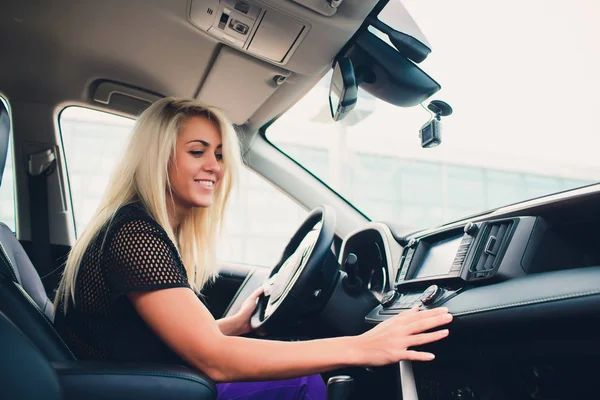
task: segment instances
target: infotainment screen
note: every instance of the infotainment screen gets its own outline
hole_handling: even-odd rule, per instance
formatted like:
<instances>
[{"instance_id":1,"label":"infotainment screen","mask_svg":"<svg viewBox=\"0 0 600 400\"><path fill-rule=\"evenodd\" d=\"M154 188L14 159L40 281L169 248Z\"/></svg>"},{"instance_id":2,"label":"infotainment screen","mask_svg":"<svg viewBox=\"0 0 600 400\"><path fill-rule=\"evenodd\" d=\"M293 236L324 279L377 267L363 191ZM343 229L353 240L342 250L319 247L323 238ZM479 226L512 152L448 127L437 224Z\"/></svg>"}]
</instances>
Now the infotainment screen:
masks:
<instances>
[{"instance_id":1,"label":"infotainment screen","mask_svg":"<svg viewBox=\"0 0 600 400\"><path fill-rule=\"evenodd\" d=\"M453 261L457 252L462 239L462 233L460 236L454 237L438 242L432 244L427 250L423 258L423 260L413 279L418 279L428 277L448 274L452 266Z\"/></svg>"}]
</instances>

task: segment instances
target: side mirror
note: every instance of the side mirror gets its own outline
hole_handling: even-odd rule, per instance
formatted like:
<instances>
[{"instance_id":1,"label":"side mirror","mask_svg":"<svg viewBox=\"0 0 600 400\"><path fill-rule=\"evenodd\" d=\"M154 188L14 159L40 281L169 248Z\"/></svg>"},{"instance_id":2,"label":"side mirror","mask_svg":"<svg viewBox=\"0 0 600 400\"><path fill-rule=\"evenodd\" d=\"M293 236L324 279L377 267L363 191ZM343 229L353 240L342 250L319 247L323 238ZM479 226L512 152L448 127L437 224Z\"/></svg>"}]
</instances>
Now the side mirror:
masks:
<instances>
[{"instance_id":1,"label":"side mirror","mask_svg":"<svg viewBox=\"0 0 600 400\"><path fill-rule=\"evenodd\" d=\"M331 114L334 121L342 120L355 106L357 101L358 90L353 64L349 58L341 57L335 64L329 91L329 98Z\"/></svg>"}]
</instances>

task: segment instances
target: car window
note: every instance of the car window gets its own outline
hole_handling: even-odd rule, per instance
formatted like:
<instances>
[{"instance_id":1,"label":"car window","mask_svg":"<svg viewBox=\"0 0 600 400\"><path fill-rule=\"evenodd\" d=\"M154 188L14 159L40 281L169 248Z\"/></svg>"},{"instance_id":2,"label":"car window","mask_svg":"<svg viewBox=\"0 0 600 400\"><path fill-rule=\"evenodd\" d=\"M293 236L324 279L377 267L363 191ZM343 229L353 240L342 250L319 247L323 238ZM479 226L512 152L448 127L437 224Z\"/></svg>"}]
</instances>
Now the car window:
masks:
<instances>
[{"instance_id":1,"label":"car window","mask_svg":"<svg viewBox=\"0 0 600 400\"><path fill-rule=\"evenodd\" d=\"M307 214L305 210L253 171L243 168L238 191L234 193L226 216L225 227L219 251L219 259L224 262L229 262L265 266L272 266L277 262L286 243ZM134 120L116 115L80 107L68 107L60 115L60 126L71 194L72 207L77 234L83 231L98 206L112 172L126 144L126 140L134 125Z\"/></svg>"},{"instance_id":2,"label":"car window","mask_svg":"<svg viewBox=\"0 0 600 400\"><path fill-rule=\"evenodd\" d=\"M600 162L596 154L599 135L592 117L600 106L600 98L594 94L600 90L598 48L600 3L581 0L558 2L512 0L486 6L479 0L452 2L444 0L404 0L404 4L432 45L432 53L419 67L440 82L442 89L431 98L448 102L454 110L452 115L442 118L442 143L436 148L422 148L418 130L433 117L425 105L406 108L396 107L360 89L356 107L340 122L331 121L328 97L331 74L327 75L297 103L266 129L266 138L344 197L371 219L393 222L407 230L431 227L506 205L598 182ZM473 18L475 8L479 17Z\"/></svg>"},{"instance_id":3,"label":"car window","mask_svg":"<svg viewBox=\"0 0 600 400\"><path fill-rule=\"evenodd\" d=\"M12 132L9 138L9 142L5 166L0 187L0 222L5 223L14 233L16 230L16 205L15 198L14 175L14 164L12 142ZM8 103L4 98L0 97L0 101L4 104L9 111L9 118L10 116L10 107Z\"/></svg>"},{"instance_id":4,"label":"car window","mask_svg":"<svg viewBox=\"0 0 600 400\"><path fill-rule=\"evenodd\" d=\"M68 107L60 113L60 128L67 168L76 233L82 233L96 210L106 187L112 171L119 159L126 144L126 140L134 125L134 120L116 115L80 107Z\"/></svg>"},{"instance_id":5,"label":"car window","mask_svg":"<svg viewBox=\"0 0 600 400\"><path fill-rule=\"evenodd\" d=\"M228 209L225 230L219 259L223 261L269 267L273 266L279 261L282 251L292 235L309 213L251 169L243 168L239 189L235 193Z\"/></svg>"}]
</instances>

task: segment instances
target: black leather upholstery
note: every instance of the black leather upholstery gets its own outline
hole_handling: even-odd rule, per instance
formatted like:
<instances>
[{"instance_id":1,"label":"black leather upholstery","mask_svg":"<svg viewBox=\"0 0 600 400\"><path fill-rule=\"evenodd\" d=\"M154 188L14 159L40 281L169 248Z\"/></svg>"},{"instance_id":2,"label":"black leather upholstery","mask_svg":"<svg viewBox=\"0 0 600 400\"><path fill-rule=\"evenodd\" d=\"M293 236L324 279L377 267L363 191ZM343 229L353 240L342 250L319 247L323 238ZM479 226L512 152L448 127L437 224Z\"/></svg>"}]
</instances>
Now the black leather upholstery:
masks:
<instances>
[{"instance_id":1,"label":"black leather upholstery","mask_svg":"<svg viewBox=\"0 0 600 400\"><path fill-rule=\"evenodd\" d=\"M39 275L30 260L27 254L11 230L7 225L0 223L0 241L6 251L8 257L12 264L18 282L33 300L50 321L53 321L54 315L54 309L52 301L48 297Z\"/></svg>"},{"instance_id":2,"label":"black leather upholstery","mask_svg":"<svg viewBox=\"0 0 600 400\"><path fill-rule=\"evenodd\" d=\"M49 360L58 361L74 360L75 358L66 345L55 330L52 323L40 309L35 301L30 297L17 280L14 268L4 249L4 245L0 240L0 311L4 312L11 320L38 348Z\"/></svg>"},{"instance_id":3,"label":"black leather upholstery","mask_svg":"<svg viewBox=\"0 0 600 400\"><path fill-rule=\"evenodd\" d=\"M18 283L8 280L4 278L0 278L0 311L4 312L23 333L38 347L45 357L52 361L58 361L75 360L75 358L66 345L55 331L52 324ZM0 261L5 257L0 250ZM0 262L0 268L2 268L2 262Z\"/></svg>"},{"instance_id":4,"label":"black leather upholstery","mask_svg":"<svg viewBox=\"0 0 600 400\"><path fill-rule=\"evenodd\" d=\"M57 400L62 399L61 390L57 376L51 365L38 350L6 316L0 313L0 398L5 399L34 399Z\"/></svg>"},{"instance_id":5,"label":"black leather upholstery","mask_svg":"<svg viewBox=\"0 0 600 400\"><path fill-rule=\"evenodd\" d=\"M496 312L508 309L515 318L522 313L533 320L546 316L557 318L563 313L573 316L580 312L600 312L600 267L587 267L584 268L556 271L530 275L487 286L481 286L470 289L451 299L445 305L454 316L462 316ZM576 299L583 299L586 305L584 308L564 309L560 305ZM535 313L530 312L535 308Z\"/></svg>"},{"instance_id":6,"label":"black leather upholstery","mask_svg":"<svg viewBox=\"0 0 600 400\"><path fill-rule=\"evenodd\" d=\"M40 278L20 244L9 229L4 224L0 224L0 309L33 343L44 355L48 359L54 361L74 360L75 358L54 329L51 318L53 310L52 302L47 298ZM0 102L0 173L4 170L9 141L10 127L8 113L4 103Z\"/></svg>"},{"instance_id":7,"label":"black leather upholstery","mask_svg":"<svg viewBox=\"0 0 600 400\"><path fill-rule=\"evenodd\" d=\"M53 306L52 302L48 297L41 280L37 272L23 248L9 227L4 224L0 223L0 242L3 246L6 254L10 261L9 268L13 269L12 273L16 276L16 280L25 290L38 306L41 311L47 316L51 322L53 319ZM0 180L2 178L9 149L10 123L8 112L3 102L0 101Z\"/></svg>"},{"instance_id":8,"label":"black leather upholstery","mask_svg":"<svg viewBox=\"0 0 600 400\"><path fill-rule=\"evenodd\" d=\"M65 395L65 399L108 400L146 400L173 399L184 400L188 399L201 400L216 399L216 388L213 382L205 376L183 367L158 365L134 365L78 361L80 362L53 363Z\"/></svg>"}]
</instances>

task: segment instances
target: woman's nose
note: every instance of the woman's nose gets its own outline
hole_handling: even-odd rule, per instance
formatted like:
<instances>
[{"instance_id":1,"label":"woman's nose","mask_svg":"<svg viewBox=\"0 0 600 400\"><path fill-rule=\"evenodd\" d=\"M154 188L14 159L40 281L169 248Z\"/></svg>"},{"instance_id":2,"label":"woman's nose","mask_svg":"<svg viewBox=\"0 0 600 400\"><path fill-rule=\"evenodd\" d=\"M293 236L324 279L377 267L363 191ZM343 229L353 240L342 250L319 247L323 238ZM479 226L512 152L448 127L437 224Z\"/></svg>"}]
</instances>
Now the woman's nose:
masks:
<instances>
[{"instance_id":1,"label":"woman's nose","mask_svg":"<svg viewBox=\"0 0 600 400\"><path fill-rule=\"evenodd\" d=\"M214 154L211 154L210 156L206 158L206 162L203 166L205 170L210 172L217 173L221 170L221 166L219 162Z\"/></svg>"}]
</instances>

